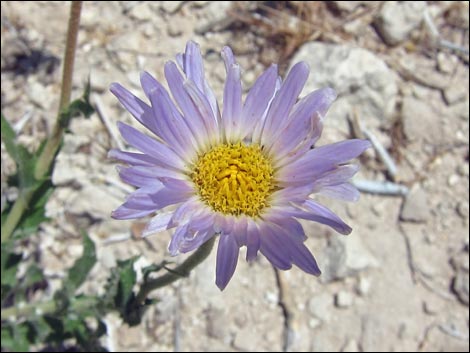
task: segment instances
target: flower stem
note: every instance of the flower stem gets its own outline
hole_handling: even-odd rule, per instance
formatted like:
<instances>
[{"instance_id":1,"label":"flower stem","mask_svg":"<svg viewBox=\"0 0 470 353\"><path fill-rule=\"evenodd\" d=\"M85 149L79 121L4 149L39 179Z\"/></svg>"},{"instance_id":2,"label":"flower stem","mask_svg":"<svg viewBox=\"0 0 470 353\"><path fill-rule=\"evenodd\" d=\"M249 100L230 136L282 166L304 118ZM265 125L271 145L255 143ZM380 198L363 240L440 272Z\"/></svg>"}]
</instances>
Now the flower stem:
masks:
<instances>
[{"instance_id":1,"label":"flower stem","mask_svg":"<svg viewBox=\"0 0 470 353\"><path fill-rule=\"evenodd\" d=\"M187 277L192 269L193 269L208 257L214 245L216 236L214 236L202 245L189 257L180 265L170 272L157 278L149 280L141 286L136 298L136 303L142 304L150 292L154 290L168 285L182 277Z\"/></svg>"},{"instance_id":2,"label":"flower stem","mask_svg":"<svg viewBox=\"0 0 470 353\"><path fill-rule=\"evenodd\" d=\"M58 115L52 134L49 138L38 160L35 171L35 178L39 180L46 175L50 168L62 140L63 134L65 127L61 122L60 116L62 111L70 102L75 54L79 27L80 17L82 5L82 1L72 1L68 27L66 46L64 59L64 63L62 79L62 84Z\"/></svg>"},{"instance_id":3,"label":"flower stem","mask_svg":"<svg viewBox=\"0 0 470 353\"><path fill-rule=\"evenodd\" d=\"M29 202L27 202L24 195L20 192L12 208L9 213L7 218L4 223L1 227L1 244L7 241L13 232L21 218L25 209L26 209Z\"/></svg>"},{"instance_id":4,"label":"flower stem","mask_svg":"<svg viewBox=\"0 0 470 353\"><path fill-rule=\"evenodd\" d=\"M50 170L54 159L62 141L63 133L65 128L61 122L61 112L70 103L73 70L78 33L82 1L72 1L67 35L61 93L59 106L59 110L53 131L51 135L48 139L44 148L38 159L35 167L34 176L36 180L40 180L44 178ZM1 229L1 243L6 242L14 231L20 221L34 194L34 190L21 190L19 195Z\"/></svg>"},{"instance_id":5,"label":"flower stem","mask_svg":"<svg viewBox=\"0 0 470 353\"><path fill-rule=\"evenodd\" d=\"M142 285L138 293L134 302L134 308L142 305L149 293L152 291L170 284L183 277L187 277L192 270L209 256L215 242L215 235L201 246L180 265L170 272L157 278L149 280ZM2 320L10 319L15 320L19 317L24 317L41 316L45 314L50 314L56 312L59 308L55 300L50 300L45 302L35 303L22 303L18 305L6 308L1 310L1 316ZM81 297L79 298L72 298L70 302L70 310L74 312L86 311L86 310L96 306L99 302L98 298L92 297Z\"/></svg>"}]
</instances>

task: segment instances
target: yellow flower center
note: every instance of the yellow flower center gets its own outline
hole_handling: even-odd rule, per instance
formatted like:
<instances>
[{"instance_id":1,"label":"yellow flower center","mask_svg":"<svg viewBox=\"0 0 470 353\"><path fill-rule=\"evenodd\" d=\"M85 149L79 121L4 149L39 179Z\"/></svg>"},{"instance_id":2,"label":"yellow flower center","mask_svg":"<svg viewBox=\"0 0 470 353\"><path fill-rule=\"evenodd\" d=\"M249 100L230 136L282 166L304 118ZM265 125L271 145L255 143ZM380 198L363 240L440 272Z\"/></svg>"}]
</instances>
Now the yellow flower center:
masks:
<instances>
[{"instance_id":1,"label":"yellow flower center","mask_svg":"<svg viewBox=\"0 0 470 353\"><path fill-rule=\"evenodd\" d=\"M256 144L252 145L245 145L241 143L235 144L223 144L215 147L198 158L191 176L202 200L206 202L213 210L226 214L239 215L243 214L253 217L259 216L263 209L269 205L267 199L274 189L273 178L273 168L269 159L263 154L260 146Z\"/></svg>"}]
</instances>

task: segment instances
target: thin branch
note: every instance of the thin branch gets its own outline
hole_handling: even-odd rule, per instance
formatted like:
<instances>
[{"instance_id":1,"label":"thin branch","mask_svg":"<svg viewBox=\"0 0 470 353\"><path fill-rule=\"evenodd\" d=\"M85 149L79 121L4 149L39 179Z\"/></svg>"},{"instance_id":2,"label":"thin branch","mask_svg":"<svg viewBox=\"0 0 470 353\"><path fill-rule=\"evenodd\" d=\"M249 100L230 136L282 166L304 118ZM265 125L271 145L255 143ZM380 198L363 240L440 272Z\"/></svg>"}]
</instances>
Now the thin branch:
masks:
<instances>
[{"instance_id":1,"label":"thin branch","mask_svg":"<svg viewBox=\"0 0 470 353\"><path fill-rule=\"evenodd\" d=\"M205 260L209 255L214 245L216 236L214 236L202 245L189 257L179 266L164 275L154 279L151 279L142 285L136 297L136 303L140 305L144 302L150 292L156 289L166 286L183 277L187 277L194 268Z\"/></svg>"},{"instance_id":2,"label":"thin branch","mask_svg":"<svg viewBox=\"0 0 470 353\"><path fill-rule=\"evenodd\" d=\"M34 173L35 180L42 180L47 174L51 168L53 161L61 143L65 126L61 125L61 110L69 104L71 91L73 67L78 33L81 9L82 5L82 1L73 1L71 7L65 52L64 67L62 83L62 88L60 100L59 111L52 135L49 137L45 146L37 161ZM34 195L34 189L32 190L21 190L5 222L1 228L1 242L3 243L8 240L20 221L30 202Z\"/></svg>"},{"instance_id":3,"label":"thin branch","mask_svg":"<svg viewBox=\"0 0 470 353\"><path fill-rule=\"evenodd\" d=\"M62 110L67 107L70 102L76 46L78 35L81 10L82 6L82 1L72 1L68 28L63 70L61 94L60 99L58 116L52 134L48 139L43 151L38 159L35 172L35 177L38 181L46 175L50 168L61 143L65 127L60 123Z\"/></svg>"}]
</instances>

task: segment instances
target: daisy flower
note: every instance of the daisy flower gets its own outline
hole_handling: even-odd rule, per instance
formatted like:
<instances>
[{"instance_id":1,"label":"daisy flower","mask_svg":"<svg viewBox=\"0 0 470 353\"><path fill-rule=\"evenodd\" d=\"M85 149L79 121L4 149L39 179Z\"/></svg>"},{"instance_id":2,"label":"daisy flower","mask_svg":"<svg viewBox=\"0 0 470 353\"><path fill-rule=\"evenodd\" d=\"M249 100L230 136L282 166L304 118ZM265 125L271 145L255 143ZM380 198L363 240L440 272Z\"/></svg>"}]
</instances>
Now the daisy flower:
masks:
<instances>
[{"instance_id":1,"label":"daisy flower","mask_svg":"<svg viewBox=\"0 0 470 353\"><path fill-rule=\"evenodd\" d=\"M224 46L222 54L227 74L223 95L223 107L221 111L214 94L205 78L202 55L196 42L188 42L184 54L177 55L176 62L167 62L164 70L170 93L147 72L141 74L141 84L150 104L144 102L118 83L111 84L111 91L125 108L155 136L149 136L124 123L119 123L119 130L126 142L140 152L110 150L109 156L127 165L119 167L119 175L123 181L138 188L111 215L117 219L134 219L154 214L143 232L144 236L174 228L168 251L173 255L194 250L214 236L219 235L216 263L216 284L221 290L225 288L234 273L239 257L239 249L245 245L247 261L255 260L259 251L279 270L288 270L294 264L307 273L318 276L320 271L315 259L304 243L306 235L299 219L308 220L324 224L343 234L349 234L352 229L330 210L312 199L316 193L348 201L356 201L360 194L348 181L358 170L358 166L348 163L370 146L369 141L354 139L314 148L321 134L325 115L337 95L332 88L319 89L297 100L310 72L308 67L303 61L293 66L284 81L278 76L277 65L272 65L256 80L243 101L240 69L230 48Z\"/></svg>"}]
</instances>

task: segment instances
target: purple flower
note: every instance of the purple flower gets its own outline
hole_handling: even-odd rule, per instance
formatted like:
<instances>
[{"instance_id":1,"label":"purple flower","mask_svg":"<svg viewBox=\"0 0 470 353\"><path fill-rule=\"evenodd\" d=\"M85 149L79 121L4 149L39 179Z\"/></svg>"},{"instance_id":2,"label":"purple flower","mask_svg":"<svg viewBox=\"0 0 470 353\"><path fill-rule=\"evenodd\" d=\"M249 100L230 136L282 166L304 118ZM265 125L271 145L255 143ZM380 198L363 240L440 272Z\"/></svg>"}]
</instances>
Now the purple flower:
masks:
<instances>
[{"instance_id":1,"label":"purple flower","mask_svg":"<svg viewBox=\"0 0 470 353\"><path fill-rule=\"evenodd\" d=\"M111 215L117 219L132 219L154 214L143 232L144 236L164 230L175 228L168 250L173 255L192 251L219 233L216 272L216 284L221 290L226 287L236 268L240 247L247 246L246 257L248 261L256 259L259 250L277 269L288 270L294 264L311 275L320 275L320 270L313 256L304 244L306 236L298 219L305 219L328 225L340 233L349 234L352 229L330 210L313 199L313 194L320 194L348 201L356 201L360 194L348 181L358 170L357 165L347 163L370 146L368 141L355 139L313 148L321 134L325 115L337 95L332 88L319 89L297 100L310 72L308 66L301 61L292 68L283 82L278 75L276 64L269 67L256 81L243 102L240 69L229 47L224 47L222 52L227 74L223 97L223 108L221 113L214 94L205 78L202 58L199 46L193 42L188 42L185 53L177 56L177 63L167 62L164 69L171 96L159 82L146 72L141 75L141 83L150 105L136 97L118 83L112 84L111 91L133 116L157 137L152 138L123 123L118 123L123 139L141 153L111 150L109 156L128 165L118 168L121 180L138 188Z\"/></svg>"}]
</instances>

